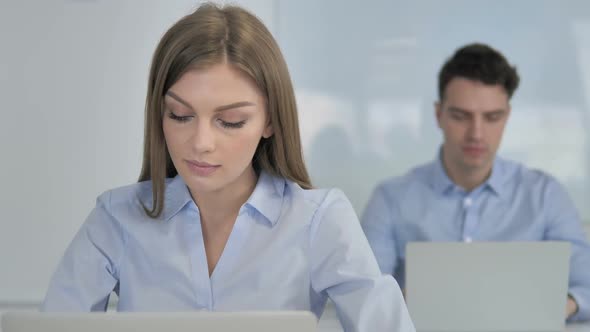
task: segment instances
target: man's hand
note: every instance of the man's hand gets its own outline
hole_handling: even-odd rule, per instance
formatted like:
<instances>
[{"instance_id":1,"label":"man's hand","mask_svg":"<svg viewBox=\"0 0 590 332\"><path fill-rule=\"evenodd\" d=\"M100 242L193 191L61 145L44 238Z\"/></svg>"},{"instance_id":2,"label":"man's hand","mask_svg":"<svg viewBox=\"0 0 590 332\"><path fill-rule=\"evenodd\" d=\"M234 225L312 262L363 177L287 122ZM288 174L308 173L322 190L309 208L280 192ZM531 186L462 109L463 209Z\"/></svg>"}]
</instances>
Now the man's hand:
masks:
<instances>
[{"instance_id":1,"label":"man's hand","mask_svg":"<svg viewBox=\"0 0 590 332\"><path fill-rule=\"evenodd\" d=\"M576 302L572 296L568 294L568 296L566 306L566 319L569 318L577 312L579 308Z\"/></svg>"}]
</instances>

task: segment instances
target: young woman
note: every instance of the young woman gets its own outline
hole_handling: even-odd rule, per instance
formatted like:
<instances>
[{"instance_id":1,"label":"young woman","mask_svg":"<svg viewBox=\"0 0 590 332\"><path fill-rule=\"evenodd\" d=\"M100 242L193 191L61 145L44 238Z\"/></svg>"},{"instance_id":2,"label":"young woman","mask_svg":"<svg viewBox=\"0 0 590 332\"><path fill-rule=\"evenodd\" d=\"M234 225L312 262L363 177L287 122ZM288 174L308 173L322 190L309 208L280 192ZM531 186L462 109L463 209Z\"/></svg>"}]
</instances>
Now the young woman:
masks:
<instances>
[{"instance_id":1,"label":"young woman","mask_svg":"<svg viewBox=\"0 0 590 332\"><path fill-rule=\"evenodd\" d=\"M147 93L144 159L139 183L109 191L99 196L96 206L68 248L52 279L42 309L48 311L105 311L110 292L118 293L118 311L255 310L310 310L319 318L329 297L334 303L345 331L414 331L399 288L392 276L382 276L350 203L340 190L313 190L302 157L294 92L284 59L272 35L257 18L239 7L205 4L172 26L162 38L153 57Z\"/></svg>"}]
</instances>

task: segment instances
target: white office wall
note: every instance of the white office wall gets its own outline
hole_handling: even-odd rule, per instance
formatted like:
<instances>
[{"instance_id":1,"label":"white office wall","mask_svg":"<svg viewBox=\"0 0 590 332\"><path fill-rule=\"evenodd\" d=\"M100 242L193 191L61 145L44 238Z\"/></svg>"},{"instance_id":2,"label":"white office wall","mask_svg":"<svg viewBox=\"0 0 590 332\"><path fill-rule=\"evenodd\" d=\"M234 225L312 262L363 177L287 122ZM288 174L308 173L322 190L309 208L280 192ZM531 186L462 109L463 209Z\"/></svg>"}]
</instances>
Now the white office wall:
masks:
<instances>
[{"instance_id":1,"label":"white office wall","mask_svg":"<svg viewBox=\"0 0 590 332\"><path fill-rule=\"evenodd\" d=\"M590 124L590 3L583 1L426 1L246 0L237 2L256 12L275 34L285 54L297 90L305 157L316 185L343 187L360 214L374 184L385 177L402 174L411 166L434 158L441 137L434 121L432 105L436 97L436 72L446 57L460 44L477 40L497 45L519 69L523 82L513 101L513 112L501 150L504 155L546 170L559 178L572 195L585 220L590 221L590 135L588 131ZM0 165L0 213L0 304L20 305L35 304L42 298L50 275L67 244L94 205L95 197L107 189L136 181L141 162L144 99L149 60L159 38L171 23L196 6L197 1L83 0L1 0L0 5L0 150L3 156Z\"/></svg>"},{"instance_id":2,"label":"white office wall","mask_svg":"<svg viewBox=\"0 0 590 332\"><path fill-rule=\"evenodd\" d=\"M458 46L475 41L486 42L498 48L516 65L521 75L521 85L512 101L513 110L500 151L503 156L521 161L530 166L542 169L558 177L569 191L586 222L590 222L590 133L589 83L590 73L590 2L586 1L434 1L370 1L303 0L295 2L281 2L278 32L297 87L303 122L302 127L308 164L317 184L342 186L358 211L362 210L375 182L388 176L402 174L416 164L433 160L442 138L435 122L433 105L437 98L437 73L442 64ZM305 23L306 29L294 28Z\"/></svg>"}]
</instances>

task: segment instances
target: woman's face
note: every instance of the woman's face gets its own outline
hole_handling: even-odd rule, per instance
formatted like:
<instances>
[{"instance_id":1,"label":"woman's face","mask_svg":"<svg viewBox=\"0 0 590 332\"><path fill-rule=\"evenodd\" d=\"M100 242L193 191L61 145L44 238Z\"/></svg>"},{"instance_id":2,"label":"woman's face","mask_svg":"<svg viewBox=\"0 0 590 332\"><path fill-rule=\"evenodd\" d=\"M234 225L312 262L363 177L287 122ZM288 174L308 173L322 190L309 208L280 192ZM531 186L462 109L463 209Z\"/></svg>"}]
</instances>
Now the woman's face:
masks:
<instances>
[{"instance_id":1,"label":"woman's face","mask_svg":"<svg viewBox=\"0 0 590 332\"><path fill-rule=\"evenodd\" d=\"M239 186L253 186L256 180L252 165L252 159L261 138L269 138L273 132L268 120L265 99L253 81L246 75L229 64L221 63L208 68L188 70L167 92L164 99L165 107L163 122L163 128L166 144L172 160L178 172L194 195L230 190Z\"/></svg>"}]
</instances>

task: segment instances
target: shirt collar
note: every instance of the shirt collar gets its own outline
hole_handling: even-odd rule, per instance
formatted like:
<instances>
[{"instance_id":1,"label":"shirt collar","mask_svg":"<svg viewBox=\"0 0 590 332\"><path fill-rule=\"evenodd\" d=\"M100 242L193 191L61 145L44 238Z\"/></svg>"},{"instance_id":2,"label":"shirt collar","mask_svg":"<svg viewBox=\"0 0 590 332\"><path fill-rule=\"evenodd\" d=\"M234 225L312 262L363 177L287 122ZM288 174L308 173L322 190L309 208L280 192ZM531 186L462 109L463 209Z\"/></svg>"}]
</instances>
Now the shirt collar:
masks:
<instances>
[{"instance_id":1,"label":"shirt collar","mask_svg":"<svg viewBox=\"0 0 590 332\"><path fill-rule=\"evenodd\" d=\"M509 175L506 168L506 164L504 160L497 156L494 161L493 167L490 176L486 182L487 186L500 197L504 197L506 189L505 183Z\"/></svg>"},{"instance_id":2,"label":"shirt collar","mask_svg":"<svg viewBox=\"0 0 590 332\"><path fill-rule=\"evenodd\" d=\"M285 192L286 180L282 178L273 176L264 171L261 171L256 187L250 197L245 204L245 206L255 210L263 216L272 227L277 223L281 213L284 194Z\"/></svg>"},{"instance_id":3,"label":"shirt collar","mask_svg":"<svg viewBox=\"0 0 590 332\"><path fill-rule=\"evenodd\" d=\"M504 184L508 176L508 173L506 169L506 162L499 157L496 157L493 164L491 174L489 178L484 183L474 190L475 192L481 188L488 188L493 192L500 197L503 197L506 189ZM442 161L442 147L441 147L438 154L438 158L433 162L431 176L431 185L436 191L442 194L447 194L457 187L455 183L448 177Z\"/></svg>"},{"instance_id":4,"label":"shirt collar","mask_svg":"<svg viewBox=\"0 0 590 332\"><path fill-rule=\"evenodd\" d=\"M262 170L255 188L252 194L244 205L244 207L248 207L253 209L259 213L269 222L271 226L275 225L279 218L281 211L285 187L286 184L284 179L273 176ZM178 175L166 184L165 203L162 218L167 221L175 215L186 205L190 203L194 204L192 197L187 186L180 175ZM239 212L242 213L243 209Z\"/></svg>"},{"instance_id":5,"label":"shirt collar","mask_svg":"<svg viewBox=\"0 0 590 332\"><path fill-rule=\"evenodd\" d=\"M456 186L448 176L442 162L442 146L439 151L438 156L432 164L431 173L431 184L434 190L435 190L439 193L444 194L448 193Z\"/></svg>"},{"instance_id":6,"label":"shirt collar","mask_svg":"<svg viewBox=\"0 0 590 332\"><path fill-rule=\"evenodd\" d=\"M175 215L186 205L190 203L194 204L192 197L188 188L186 184L180 175L177 175L166 184L165 199L164 209L162 215L163 219L167 221Z\"/></svg>"}]
</instances>

